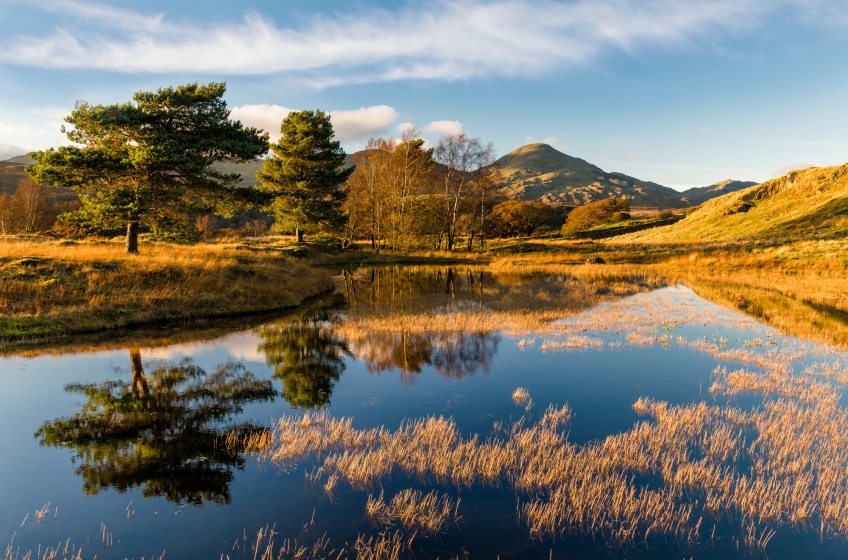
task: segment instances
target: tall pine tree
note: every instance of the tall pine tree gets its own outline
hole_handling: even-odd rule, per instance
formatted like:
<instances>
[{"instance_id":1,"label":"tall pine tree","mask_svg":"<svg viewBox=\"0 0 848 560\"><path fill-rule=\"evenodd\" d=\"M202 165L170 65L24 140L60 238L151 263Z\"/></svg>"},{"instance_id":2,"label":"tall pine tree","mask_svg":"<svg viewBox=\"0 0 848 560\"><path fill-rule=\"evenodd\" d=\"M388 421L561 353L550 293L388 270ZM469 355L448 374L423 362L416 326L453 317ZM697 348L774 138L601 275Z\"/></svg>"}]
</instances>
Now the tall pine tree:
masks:
<instances>
[{"instance_id":1,"label":"tall pine tree","mask_svg":"<svg viewBox=\"0 0 848 560\"><path fill-rule=\"evenodd\" d=\"M238 174L226 174L215 170L211 165L218 160L241 161L254 159L268 151L268 134L231 120L223 97L226 87L224 83L194 84L135 93L133 102L106 106L78 102L73 112L64 120L74 127L66 135L75 145L30 154L37 163L27 170L37 181L74 189L81 193L82 208L69 219L96 227L126 226L126 253L137 253L139 227L143 222L163 232L189 230L188 214L214 211L225 215L233 213L243 205L268 202L259 191L235 187L241 178Z\"/></svg>"},{"instance_id":2,"label":"tall pine tree","mask_svg":"<svg viewBox=\"0 0 848 560\"><path fill-rule=\"evenodd\" d=\"M329 115L319 110L291 112L281 123L282 138L270 147L275 155L266 160L261 171L256 174L267 190L276 196L272 208L278 223L295 231L297 242L302 244L305 231L311 228L339 228L345 219L341 207L347 195L342 186L355 168L344 168L345 154L338 141L333 140L334 132Z\"/></svg>"}]
</instances>

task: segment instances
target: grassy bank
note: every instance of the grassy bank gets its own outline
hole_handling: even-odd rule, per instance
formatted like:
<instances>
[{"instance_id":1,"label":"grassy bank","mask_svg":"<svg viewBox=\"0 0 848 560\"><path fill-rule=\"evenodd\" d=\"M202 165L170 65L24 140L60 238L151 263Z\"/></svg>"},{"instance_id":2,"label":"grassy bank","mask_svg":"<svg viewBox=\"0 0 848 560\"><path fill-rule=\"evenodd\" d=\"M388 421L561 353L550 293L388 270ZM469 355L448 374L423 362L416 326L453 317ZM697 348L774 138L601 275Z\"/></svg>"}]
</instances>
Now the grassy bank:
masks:
<instances>
[{"instance_id":1,"label":"grassy bank","mask_svg":"<svg viewBox=\"0 0 848 560\"><path fill-rule=\"evenodd\" d=\"M329 270L314 267L281 251L257 252L216 245L179 246L164 244L146 244L140 256L124 255L120 243L1 239L0 244L0 339L52 336L163 322L181 321L285 309L299 305L306 299L331 289L334 285Z\"/></svg>"},{"instance_id":2,"label":"grassy bank","mask_svg":"<svg viewBox=\"0 0 848 560\"><path fill-rule=\"evenodd\" d=\"M479 264L498 274L565 273L586 279L622 280L650 276L685 283L710 300L746 312L790 334L848 345L848 305L844 296L848 271L848 239L765 242L677 242L620 238L603 242L557 240L493 241L485 253L457 251L452 253L428 251L404 254L360 248L342 251L320 242L295 247L288 238L267 237L226 244L200 244L193 246L146 243L140 256L123 255L119 242L0 239L0 340L43 337L149 324L239 315L290 308L334 286L332 278L340 269L375 265L420 264L440 265ZM600 257L606 265L586 264L587 260Z\"/></svg>"}]
</instances>

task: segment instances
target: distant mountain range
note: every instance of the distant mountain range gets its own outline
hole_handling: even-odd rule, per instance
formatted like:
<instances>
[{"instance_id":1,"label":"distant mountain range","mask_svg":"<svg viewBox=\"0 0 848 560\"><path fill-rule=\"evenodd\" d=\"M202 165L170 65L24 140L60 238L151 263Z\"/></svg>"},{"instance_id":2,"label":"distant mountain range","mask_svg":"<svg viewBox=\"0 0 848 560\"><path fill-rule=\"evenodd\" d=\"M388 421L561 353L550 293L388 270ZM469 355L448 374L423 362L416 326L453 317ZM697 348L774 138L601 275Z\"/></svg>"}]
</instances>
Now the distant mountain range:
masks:
<instances>
[{"instance_id":1,"label":"distant mountain range","mask_svg":"<svg viewBox=\"0 0 848 560\"><path fill-rule=\"evenodd\" d=\"M626 198L632 206L644 206L664 208L681 208L695 206L713 198L752 186L756 183L728 179L705 187L692 188L682 192L649 181L645 181L620 173L608 172L583 160L563 153L546 144L537 143L523 146L500 158L497 162L503 171L504 181L499 193L508 198L574 205L580 205L611 197ZM24 166L33 163L29 156L23 155L0 162L0 192L13 189L19 180L25 177ZM257 184L254 173L262 167L263 159L242 163L221 162L215 165L222 172L242 174L241 186L249 186ZM354 154L349 154L346 159L346 166L351 166Z\"/></svg>"},{"instance_id":2,"label":"distant mountain range","mask_svg":"<svg viewBox=\"0 0 848 560\"><path fill-rule=\"evenodd\" d=\"M504 174L505 184L501 192L509 198L578 205L612 197L625 198L634 206L652 206L664 208L679 208L693 206L720 195L751 186L757 183L728 180L704 187L693 188L682 192L649 181L645 181L620 173L608 172L581 159L567 155L546 144L537 143L523 146L497 160Z\"/></svg>"}]
</instances>

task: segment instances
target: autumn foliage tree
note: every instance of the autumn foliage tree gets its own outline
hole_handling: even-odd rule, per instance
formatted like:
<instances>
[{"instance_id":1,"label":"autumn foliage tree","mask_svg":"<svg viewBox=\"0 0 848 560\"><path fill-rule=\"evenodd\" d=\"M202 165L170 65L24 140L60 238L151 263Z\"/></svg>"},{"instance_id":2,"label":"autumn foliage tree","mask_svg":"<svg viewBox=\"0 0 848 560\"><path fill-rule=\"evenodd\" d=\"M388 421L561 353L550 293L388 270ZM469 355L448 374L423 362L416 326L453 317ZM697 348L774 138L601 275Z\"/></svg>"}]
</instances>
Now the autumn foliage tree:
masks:
<instances>
[{"instance_id":1,"label":"autumn foliage tree","mask_svg":"<svg viewBox=\"0 0 848 560\"><path fill-rule=\"evenodd\" d=\"M132 102L105 106L78 102L73 112L65 120L72 128L61 128L73 145L32 153L35 165L27 170L36 182L71 188L80 193L82 207L66 218L81 224L100 227L126 226L126 253L137 253L139 228L143 222L160 231L194 231L189 222L189 215L212 211L226 215L263 200L255 190L235 187L241 178L238 174L228 174L217 171L212 164L218 161L239 161L252 160L268 151L268 134L229 119L229 112L223 97L227 86L223 83L193 84L135 93Z\"/></svg>"},{"instance_id":2,"label":"autumn foliage tree","mask_svg":"<svg viewBox=\"0 0 848 560\"><path fill-rule=\"evenodd\" d=\"M571 211L562 229L563 235L569 235L581 231L587 230L600 225L618 222L629 218L630 205L625 199L609 198L578 207Z\"/></svg>"},{"instance_id":3,"label":"autumn foliage tree","mask_svg":"<svg viewBox=\"0 0 848 560\"><path fill-rule=\"evenodd\" d=\"M508 200L498 204L493 208L492 219L496 224L498 233L504 237L519 236L530 236L540 227L552 221L556 215L556 210L552 207L541 202Z\"/></svg>"},{"instance_id":4,"label":"autumn foliage tree","mask_svg":"<svg viewBox=\"0 0 848 560\"><path fill-rule=\"evenodd\" d=\"M19 182L13 194L0 194L0 234L8 234L19 233L32 234L50 229L54 224L57 213L57 206L52 193L46 185L37 183L27 177Z\"/></svg>"},{"instance_id":5,"label":"autumn foliage tree","mask_svg":"<svg viewBox=\"0 0 848 560\"><path fill-rule=\"evenodd\" d=\"M415 244L418 231L415 223L419 217L421 197L434 166L432 151L423 149L424 140L417 138L417 130L411 129L405 132L401 140L370 139L364 151L353 158L356 168L348 182L348 196L344 208L348 217L345 239L348 244L356 237L369 239L372 248L401 249Z\"/></svg>"},{"instance_id":6,"label":"autumn foliage tree","mask_svg":"<svg viewBox=\"0 0 848 560\"><path fill-rule=\"evenodd\" d=\"M478 138L471 137L464 133L443 135L432 153L438 166L435 179L434 194L439 201L438 210L439 215L438 244L436 248L440 248L443 239L448 252L453 250L457 240L462 232L461 226L463 213L476 206L477 194L483 200L486 190L491 187L490 177L494 172L494 147L491 143L485 144ZM473 237L476 228L468 228L466 233Z\"/></svg>"}]
</instances>

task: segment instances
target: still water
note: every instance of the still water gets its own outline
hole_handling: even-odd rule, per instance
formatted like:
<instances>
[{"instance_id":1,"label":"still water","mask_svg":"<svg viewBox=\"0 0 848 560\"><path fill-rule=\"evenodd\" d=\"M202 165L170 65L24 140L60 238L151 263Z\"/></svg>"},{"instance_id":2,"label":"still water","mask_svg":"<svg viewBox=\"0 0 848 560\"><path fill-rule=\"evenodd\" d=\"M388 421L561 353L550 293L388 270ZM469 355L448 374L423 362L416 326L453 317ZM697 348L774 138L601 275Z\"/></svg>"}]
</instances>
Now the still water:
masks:
<instances>
[{"instance_id":1,"label":"still water","mask_svg":"<svg viewBox=\"0 0 848 560\"><path fill-rule=\"evenodd\" d=\"M843 498L825 497L815 502L821 511L767 514L748 502L763 494L726 493L722 506L704 507L713 487L669 482L683 465L725 462L733 486L758 477L797 488L800 475L810 496L822 494L828 472L827 491L844 493L847 464L819 472L813 459L788 471L754 448L764 421L759 415L730 442L731 453L716 460L715 445L702 443L668 472L620 463L622 482L637 493L675 486L674 501L693 507L686 523L624 542L610 532L567 523L554 533L535 530L521 507L550 500L551 488L528 492L510 483L457 485L437 477L419 477L397 469L363 489L343 477L328 494L324 478L310 479L325 458L310 455L282 464L225 445L226 435L257 433L283 417L317 410L352 419L352 428L397 430L404 420L438 416L452 418L463 437L508 439L509 427L540 422L547 407L569 405L571 416L562 436L582 450L657 419L633 407L641 397L683 407L681 417L693 415L699 402L715 408L703 440L725 429L722 409L758 414L775 403L794 403L819 415L814 427L796 410L797 430L833 429L835 438L848 438L842 424L828 420L845 414L840 384L848 378L845 354L837 349L782 335L757 321L704 300L688 287L633 279L615 282L560 276L499 275L479 270L405 267L345 272L337 295L321 305L245 327L193 333L183 330L5 352L0 368L0 542L10 559L68 542L86 558L254 558L250 545L260 528L273 526L279 546L286 537L310 544L323 536L337 552L355 541L398 529L396 520L387 527L366 515L368 495L391 497L406 489L434 490L459 502L454 519L437 535L416 534L410 547L416 558L749 558L848 557L848 543L839 520ZM526 388L533 403L511 398L518 387Z\"/></svg>"}]
</instances>

